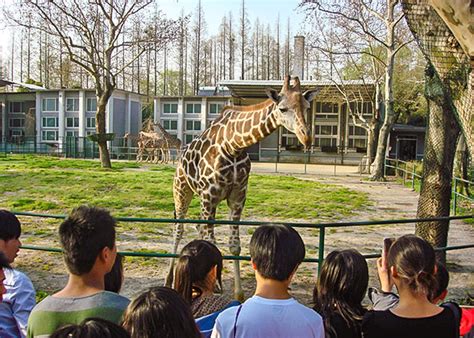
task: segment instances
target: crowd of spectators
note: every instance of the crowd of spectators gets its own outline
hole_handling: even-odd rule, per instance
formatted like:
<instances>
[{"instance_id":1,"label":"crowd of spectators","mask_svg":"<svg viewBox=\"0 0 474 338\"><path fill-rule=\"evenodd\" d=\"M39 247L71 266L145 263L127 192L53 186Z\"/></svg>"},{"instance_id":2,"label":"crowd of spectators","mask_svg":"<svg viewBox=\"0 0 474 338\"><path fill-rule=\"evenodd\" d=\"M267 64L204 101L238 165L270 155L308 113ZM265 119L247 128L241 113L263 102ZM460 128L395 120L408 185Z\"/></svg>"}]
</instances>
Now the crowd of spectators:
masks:
<instances>
[{"instance_id":1,"label":"crowd of spectators","mask_svg":"<svg viewBox=\"0 0 474 338\"><path fill-rule=\"evenodd\" d=\"M381 290L369 287L368 266L365 258L357 250L339 250L329 253L325 259L313 291L313 309L301 304L291 294L292 281L305 256L305 246L298 232L286 225L263 225L256 229L250 241L251 266L255 272L256 287L253 296L242 303L215 292L222 289L223 258L218 248L212 243L202 240L191 241L182 250L176 266L173 289L165 287L152 287L131 300L119 294L124 280L123 257L117 254L115 220L105 209L82 206L73 210L59 227L59 237L68 274L68 282L61 290L36 304L33 284L25 274L11 267L20 248L21 224L11 212L0 210L0 337L59 338L74 337L106 338L113 337L147 338L158 337L175 338L190 337L239 338L243 337L386 338L443 338L474 337L472 330L472 310L461 309L457 304L450 302L443 303L447 293L449 274L445 266L436 260L434 249L427 241L413 235L405 235L395 240L383 257L376 261ZM372 304L363 305L366 294Z\"/></svg>"}]
</instances>

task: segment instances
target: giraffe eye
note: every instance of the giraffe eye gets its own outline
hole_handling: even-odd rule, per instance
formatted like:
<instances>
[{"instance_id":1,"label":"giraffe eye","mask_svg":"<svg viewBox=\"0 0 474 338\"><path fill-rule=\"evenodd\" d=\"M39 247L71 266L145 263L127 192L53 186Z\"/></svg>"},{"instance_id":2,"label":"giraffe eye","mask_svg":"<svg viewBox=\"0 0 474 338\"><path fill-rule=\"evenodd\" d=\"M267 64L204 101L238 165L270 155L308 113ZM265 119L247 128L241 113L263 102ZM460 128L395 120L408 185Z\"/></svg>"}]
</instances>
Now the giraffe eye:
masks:
<instances>
[{"instance_id":1,"label":"giraffe eye","mask_svg":"<svg viewBox=\"0 0 474 338\"><path fill-rule=\"evenodd\" d=\"M284 113L288 111L288 108L280 108L279 110Z\"/></svg>"}]
</instances>

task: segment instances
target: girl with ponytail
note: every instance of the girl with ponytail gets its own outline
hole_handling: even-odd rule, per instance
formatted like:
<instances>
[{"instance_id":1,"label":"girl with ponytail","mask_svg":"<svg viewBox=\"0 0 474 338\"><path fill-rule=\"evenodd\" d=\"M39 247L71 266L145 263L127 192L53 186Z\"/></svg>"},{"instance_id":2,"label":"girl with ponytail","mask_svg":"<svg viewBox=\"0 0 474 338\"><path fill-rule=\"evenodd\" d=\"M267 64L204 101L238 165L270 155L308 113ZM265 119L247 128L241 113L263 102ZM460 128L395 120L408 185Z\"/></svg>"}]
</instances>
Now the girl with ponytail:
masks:
<instances>
[{"instance_id":1,"label":"girl with ponytail","mask_svg":"<svg viewBox=\"0 0 474 338\"><path fill-rule=\"evenodd\" d=\"M428 242L414 235L405 235L396 240L390 248L387 256L389 275L399 294L399 301L397 305L385 311L369 311L364 317L362 328L364 338L382 337L387 338L425 338L455 338L459 337L458 327L454 313L450 308L438 306L430 302L431 294L437 289L436 268L436 259L434 250Z\"/></svg>"},{"instance_id":2,"label":"girl with ponytail","mask_svg":"<svg viewBox=\"0 0 474 338\"><path fill-rule=\"evenodd\" d=\"M222 288L221 278L223 263L222 255L217 247L213 244L204 240L193 240L182 249L175 271L175 281L174 288L184 299L191 307L192 313L195 318L206 316L210 314L218 312L233 304L232 300L226 296L213 294L217 284Z\"/></svg>"}]
</instances>

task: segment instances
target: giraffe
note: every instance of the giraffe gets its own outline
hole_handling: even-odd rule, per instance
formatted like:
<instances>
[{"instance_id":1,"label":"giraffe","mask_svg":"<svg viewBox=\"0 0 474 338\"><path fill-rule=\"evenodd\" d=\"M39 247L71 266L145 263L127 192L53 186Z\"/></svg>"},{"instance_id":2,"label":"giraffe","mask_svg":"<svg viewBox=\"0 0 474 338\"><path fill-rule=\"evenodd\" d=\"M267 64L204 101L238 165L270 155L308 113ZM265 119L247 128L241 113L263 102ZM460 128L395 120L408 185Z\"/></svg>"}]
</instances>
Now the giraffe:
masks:
<instances>
[{"instance_id":1,"label":"giraffe","mask_svg":"<svg viewBox=\"0 0 474 338\"><path fill-rule=\"evenodd\" d=\"M168 163L170 159L170 149L176 149L179 156L179 154L181 150L182 143L180 139L173 135L167 132L165 128L159 123L155 123L154 125L159 129L158 133L165 141L163 151L164 155L163 156L163 161L164 163Z\"/></svg>"},{"instance_id":2,"label":"giraffe","mask_svg":"<svg viewBox=\"0 0 474 338\"><path fill-rule=\"evenodd\" d=\"M242 106L224 107L219 117L197 138L187 145L178 161L173 184L173 191L175 207L175 219L184 219L194 193L200 197L201 220L214 220L217 206L222 200L226 200L230 210L229 218L234 221L239 221L244 207L251 164L245 149L263 139L281 126L295 133L299 141L308 149L311 143L304 116L317 91L307 91L302 94L298 77L294 78L294 87L290 86L290 76L286 76L280 93L273 89L267 89L266 93L269 98L262 103L250 106ZM241 250L238 225L230 225L231 233L229 237L230 252L234 255L239 255ZM234 291L237 299L243 299L241 285L239 260L234 262ZM197 226L200 238L215 242L213 224ZM183 234L183 223L175 223L173 254L177 253L178 246ZM174 259L171 259L168 275L165 284L170 287L173 281Z\"/></svg>"}]
</instances>

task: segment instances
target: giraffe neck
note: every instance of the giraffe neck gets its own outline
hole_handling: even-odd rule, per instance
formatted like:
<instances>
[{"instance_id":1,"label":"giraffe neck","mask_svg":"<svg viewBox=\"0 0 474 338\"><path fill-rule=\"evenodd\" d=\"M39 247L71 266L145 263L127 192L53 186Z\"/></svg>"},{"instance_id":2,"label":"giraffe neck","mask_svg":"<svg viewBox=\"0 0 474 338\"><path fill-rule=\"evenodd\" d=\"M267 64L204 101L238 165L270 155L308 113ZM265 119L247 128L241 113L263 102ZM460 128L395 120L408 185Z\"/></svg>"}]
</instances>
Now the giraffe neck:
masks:
<instances>
[{"instance_id":1,"label":"giraffe neck","mask_svg":"<svg viewBox=\"0 0 474 338\"><path fill-rule=\"evenodd\" d=\"M276 105L272 100L268 100L260 104L253 106L245 107L240 110L233 110L229 119L226 125L226 131L224 135L227 144L231 153L236 153L260 141L272 133L279 125L277 121L276 110ZM255 106L254 110L251 109Z\"/></svg>"}]
</instances>

